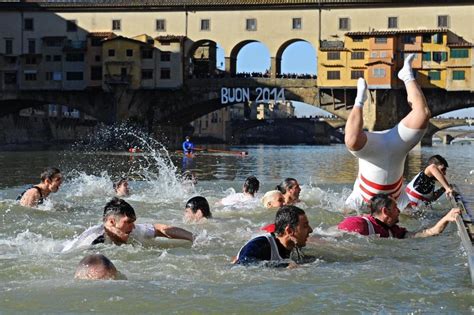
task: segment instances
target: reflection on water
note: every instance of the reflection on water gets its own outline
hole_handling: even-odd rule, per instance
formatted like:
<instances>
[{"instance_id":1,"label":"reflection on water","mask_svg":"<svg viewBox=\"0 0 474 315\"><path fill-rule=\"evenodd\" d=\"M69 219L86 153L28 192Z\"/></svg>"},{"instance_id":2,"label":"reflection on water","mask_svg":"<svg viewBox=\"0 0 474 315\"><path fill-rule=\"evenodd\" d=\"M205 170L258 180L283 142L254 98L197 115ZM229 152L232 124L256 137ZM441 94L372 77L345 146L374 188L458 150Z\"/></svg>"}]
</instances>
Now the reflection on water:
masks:
<instances>
[{"instance_id":1,"label":"reflection on water","mask_svg":"<svg viewBox=\"0 0 474 315\"><path fill-rule=\"evenodd\" d=\"M441 236L428 239L406 240L372 239L342 234L331 228L343 218L341 208L350 191L357 172L357 160L342 146L254 146L231 149L250 152L246 157L230 154L202 154L183 164L182 155L165 152L162 147L152 144L147 151L153 154L112 153L100 148L85 153L78 150L59 152L0 152L0 310L6 313L98 312L103 313L253 313L257 312L302 313L380 312L397 313L468 313L473 304L466 261L453 225ZM229 192L229 188L240 191L244 178L253 174L262 182L261 193L271 189L285 177L296 177L302 185L301 195L311 224L315 232L305 251L317 257L316 261L294 270L278 270L230 265L229 261L241 246L264 225L272 221L274 213L260 206L228 208L214 205ZM184 227L198 235L195 245L183 241L156 240L145 244L120 246L102 245L90 250L60 254L62 244L100 221L103 206L113 195L112 182L122 176L130 177L132 194L127 200L135 207L139 222L159 222ZM474 183L473 146L440 146L413 151L407 159L406 180L418 173L431 155L440 154L446 157L450 165L448 175L451 181L459 185L468 199L472 200ZM51 205L41 211L18 206L14 200L25 185L38 182L38 175L45 165L57 165L65 172L65 182L58 193L51 195ZM76 265L85 253L102 252L128 277L127 281L80 282L72 280ZM215 219L202 224L185 224L182 219L185 200L197 194L207 196ZM442 216L441 211L449 205L444 198L420 220L403 216L402 224L412 230L430 225ZM198 176L196 187L180 177L183 165Z\"/></svg>"}]
</instances>

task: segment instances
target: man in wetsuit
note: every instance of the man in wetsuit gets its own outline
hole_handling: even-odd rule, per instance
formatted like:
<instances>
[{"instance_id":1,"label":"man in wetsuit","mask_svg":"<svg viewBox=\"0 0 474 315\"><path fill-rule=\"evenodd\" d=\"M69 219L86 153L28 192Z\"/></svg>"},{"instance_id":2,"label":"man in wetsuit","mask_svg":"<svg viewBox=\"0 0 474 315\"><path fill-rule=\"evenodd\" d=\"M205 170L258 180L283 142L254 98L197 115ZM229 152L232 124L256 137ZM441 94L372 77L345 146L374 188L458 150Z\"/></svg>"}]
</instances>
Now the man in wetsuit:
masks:
<instances>
[{"instance_id":1,"label":"man in wetsuit","mask_svg":"<svg viewBox=\"0 0 474 315\"><path fill-rule=\"evenodd\" d=\"M428 204L431 202L437 200L445 191L447 196L452 196L454 192L451 186L445 177L448 166L448 162L440 155L434 155L428 159L428 165L424 170L414 177L412 181L407 186L405 190L410 200L410 207L416 207L424 204ZM435 181L437 181L443 186L435 192Z\"/></svg>"},{"instance_id":2,"label":"man in wetsuit","mask_svg":"<svg viewBox=\"0 0 474 315\"><path fill-rule=\"evenodd\" d=\"M54 193L58 191L63 181L63 178L59 169L53 167L49 167L41 173L41 183L31 187L26 190L17 198L22 206L29 207L35 207L40 204L42 204L45 198L49 196L50 193Z\"/></svg>"},{"instance_id":3,"label":"man in wetsuit","mask_svg":"<svg viewBox=\"0 0 474 315\"><path fill-rule=\"evenodd\" d=\"M408 115L401 120L396 126L391 129L379 132L367 132L363 130L363 106L367 98L367 85L364 79L360 78L357 85L357 95L354 106L348 118L345 129L345 143L350 152L359 159L359 172L351 194L346 201L346 207L357 210L367 202L375 195L381 193L392 195L397 201L400 209L404 209L409 201L402 186L403 180L404 162L408 153L422 138L426 130L431 114L423 94L414 77L411 65L415 55L410 53L405 60L403 68L399 71L398 76L405 84L407 92L408 102L412 108Z\"/></svg>"},{"instance_id":4,"label":"man in wetsuit","mask_svg":"<svg viewBox=\"0 0 474 315\"><path fill-rule=\"evenodd\" d=\"M131 239L140 242L157 237L163 237L173 239L181 239L193 242L194 238L192 233L183 229L177 227L169 226L162 224L135 224L136 218L135 212L132 206L122 199L114 197L104 208L103 217L103 224L97 225L90 228L85 231L76 239L64 246L63 251L68 251L72 249L94 245L102 243L112 243L118 245L125 244Z\"/></svg>"},{"instance_id":5,"label":"man in wetsuit","mask_svg":"<svg viewBox=\"0 0 474 315\"><path fill-rule=\"evenodd\" d=\"M193 154L194 150L194 144L190 141L190 137L188 136L186 136L185 140L182 145L183 151L184 155Z\"/></svg>"},{"instance_id":6,"label":"man in wetsuit","mask_svg":"<svg viewBox=\"0 0 474 315\"><path fill-rule=\"evenodd\" d=\"M300 248L305 246L308 236L313 231L303 210L295 206L283 206L277 212L275 219L275 233L271 233L256 237L247 242L240 250L235 261L238 264L246 265L264 262L266 266L279 267L283 267L294 266L294 263L289 261L291 251L296 247Z\"/></svg>"},{"instance_id":7,"label":"man in wetsuit","mask_svg":"<svg viewBox=\"0 0 474 315\"><path fill-rule=\"evenodd\" d=\"M407 238L414 238L434 236L443 232L449 222L454 222L460 213L460 209L456 208L451 209L447 214L432 227L418 232L410 232L405 228L398 226L400 211L394 198L386 194L376 194L371 200L370 206L371 214L367 215L348 217L341 222L338 226L339 230L344 230L350 232L355 232L365 236L376 235L383 238L391 237L400 239Z\"/></svg>"}]
</instances>

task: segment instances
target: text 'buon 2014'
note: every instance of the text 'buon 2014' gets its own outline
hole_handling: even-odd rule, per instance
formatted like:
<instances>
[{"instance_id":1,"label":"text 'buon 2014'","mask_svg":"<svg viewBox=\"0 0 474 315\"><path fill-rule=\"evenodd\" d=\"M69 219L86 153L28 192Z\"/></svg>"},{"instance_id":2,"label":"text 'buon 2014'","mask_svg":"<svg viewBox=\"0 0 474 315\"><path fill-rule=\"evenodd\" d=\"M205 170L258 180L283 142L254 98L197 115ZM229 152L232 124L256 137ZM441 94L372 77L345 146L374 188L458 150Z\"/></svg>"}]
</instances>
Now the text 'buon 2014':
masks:
<instances>
[{"instance_id":1,"label":"text 'buon 2014'","mask_svg":"<svg viewBox=\"0 0 474 315\"><path fill-rule=\"evenodd\" d=\"M284 88L266 88L258 87L253 89L247 88L233 88L221 87L221 104L235 103L239 103L252 101L256 102L267 103L271 101L285 101L285 93Z\"/></svg>"}]
</instances>

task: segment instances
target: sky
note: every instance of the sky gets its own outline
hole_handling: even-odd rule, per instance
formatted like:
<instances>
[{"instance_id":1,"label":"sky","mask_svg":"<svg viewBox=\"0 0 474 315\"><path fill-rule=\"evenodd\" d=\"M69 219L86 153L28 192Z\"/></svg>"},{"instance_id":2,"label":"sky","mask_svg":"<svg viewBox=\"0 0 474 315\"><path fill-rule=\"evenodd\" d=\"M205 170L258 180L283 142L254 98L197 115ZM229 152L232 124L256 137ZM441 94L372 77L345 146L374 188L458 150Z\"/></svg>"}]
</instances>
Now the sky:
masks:
<instances>
[{"instance_id":1,"label":"sky","mask_svg":"<svg viewBox=\"0 0 474 315\"><path fill-rule=\"evenodd\" d=\"M284 52L282 58L282 73L317 74L317 55L315 50L312 45L307 42L301 41L291 44ZM270 68L270 55L269 51L265 45L259 42L255 42L244 46L237 56L237 72L264 72ZM299 102L293 102L296 108L296 117L320 115L327 115L330 114L313 106ZM474 108L470 108L447 113L441 116L448 117L474 117ZM225 53L222 48L218 45L217 56L217 67L223 70Z\"/></svg>"}]
</instances>

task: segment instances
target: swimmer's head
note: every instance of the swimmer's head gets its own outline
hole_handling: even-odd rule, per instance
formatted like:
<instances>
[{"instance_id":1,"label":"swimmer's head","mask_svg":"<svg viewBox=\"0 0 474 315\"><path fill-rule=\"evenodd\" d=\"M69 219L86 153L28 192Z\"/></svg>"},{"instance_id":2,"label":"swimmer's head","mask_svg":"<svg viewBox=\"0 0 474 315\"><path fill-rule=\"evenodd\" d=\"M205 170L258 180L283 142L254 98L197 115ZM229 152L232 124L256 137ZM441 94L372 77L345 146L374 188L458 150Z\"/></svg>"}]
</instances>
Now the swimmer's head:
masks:
<instances>
[{"instance_id":1,"label":"swimmer's head","mask_svg":"<svg viewBox=\"0 0 474 315\"><path fill-rule=\"evenodd\" d=\"M272 190L267 192L266 192L262 199L262 202L265 208L279 208L284 205L285 200L283 195L280 191L276 190Z\"/></svg>"},{"instance_id":2,"label":"swimmer's head","mask_svg":"<svg viewBox=\"0 0 474 315\"><path fill-rule=\"evenodd\" d=\"M185 207L185 212L184 217L185 221L198 221L204 218L211 218L212 216L209 205L208 201L204 197L200 196L196 196L188 200Z\"/></svg>"},{"instance_id":3,"label":"swimmer's head","mask_svg":"<svg viewBox=\"0 0 474 315\"><path fill-rule=\"evenodd\" d=\"M113 184L113 187L118 197L125 197L130 195L130 193L128 181L126 178L121 178L120 180Z\"/></svg>"},{"instance_id":4,"label":"swimmer's head","mask_svg":"<svg viewBox=\"0 0 474 315\"><path fill-rule=\"evenodd\" d=\"M377 194L371 198L369 206L371 215L375 217L383 222L389 226L392 226L399 222L399 218L400 210L398 209L396 200L391 196L387 194Z\"/></svg>"},{"instance_id":5,"label":"swimmer's head","mask_svg":"<svg viewBox=\"0 0 474 315\"><path fill-rule=\"evenodd\" d=\"M313 231L306 216L305 212L301 209L295 206L288 205L282 207L277 211L275 219L275 234L280 237L284 237L291 241L294 246L302 247L306 245L306 242L309 235Z\"/></svg>"},{"instance_id":6,"label":"swimmer's head","mask_svg":"<svg viewBox=\"0 0 474 315\"><path fill-rule=\"evenodd\" d=\"M134 223L136 220L136 215L134 210L132 206L122 199L114 197L110 202L108 202L104 208L103 216L104 228L107 234L110 238L115 244L121 244L127 242L130 234L135 227Z\"/></svg>"},{"instance_id":7,"label":"swimmer's head","mask_svg":"<svg viewBox=\"0 0 474 315\"><path fill-rule=\"evenodd\" d=\"M444 174L446 174L446 171L449 166L448 163L442 156L438 155L433 155L435 156L431 156L428 160L428 165L432 165L433 164L437 166L440 171Z\"/></svg>"},{"instance_id":8,"label":"swimmer's head","mask_svg":"<svg viewBox=\"0 0 474 315\"><path fill-rule=\"evenodd\" d=\"M105 256L101 254L92 254L83 258L79 263L76 269L74 277L75 279L86 280L112 280L117 279L118 272L116 268L112 262Z\"/></svg>"},{"instance_id":9,"label":"swimmer's head","mask_svg":"<svg viewBox=\"0 0 474 315\"><path fill-rule=\"evenodd\" d=\"M56 192L60 189L59 188L63 181L63 178L61 173L59 169L53 167L49 167L45 169L44 169L42 173L41 174L41 182L47 184L48 188L51 192Z\"/></svg>"},{"instance_id":10,"label":"swimmer's head","mask_svg":"<svg viewBox=\"0 0 474 315\"><path fill-rule=\"evenodd\" d=\"M296 179L292 178L285 178L280 184L276 186L276 190L278 190L284 195L286 204L290 203L299 199L299 196L301 189Z\"/></svg>"},{"instance_id":11,"label":"swimmer's head","mask_svg":"<svg viewBox=\"0 0 474 315\"><path fill-rule=\"evenodd\" d=\"M250 176L248 177L247 177L244 183L243 188L244 193L247 193L253 195L258 192L260 183L256 177L254 176Z\"/></svg>"}]
</instances>

